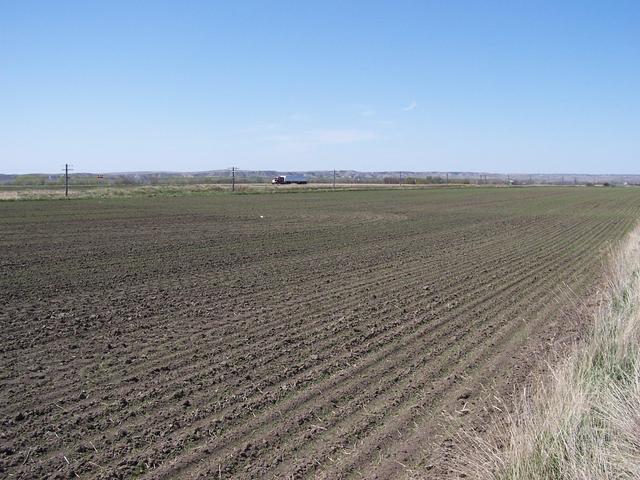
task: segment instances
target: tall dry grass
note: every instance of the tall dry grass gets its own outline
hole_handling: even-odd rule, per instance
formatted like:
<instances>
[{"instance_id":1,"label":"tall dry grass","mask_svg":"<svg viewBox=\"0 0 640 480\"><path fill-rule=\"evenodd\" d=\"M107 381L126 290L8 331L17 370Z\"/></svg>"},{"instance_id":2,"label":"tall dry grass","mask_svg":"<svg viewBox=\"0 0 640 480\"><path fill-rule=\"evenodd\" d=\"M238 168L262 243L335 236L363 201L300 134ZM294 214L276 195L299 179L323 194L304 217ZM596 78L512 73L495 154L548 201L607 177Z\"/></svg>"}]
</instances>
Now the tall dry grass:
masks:
<instances>
[{"instance_id":1,"label":"tall dry grass","mask_svg":"<svg viewBox=\"0 0 640 480\"><path fill-rule=\"evenodd\" d=\"M532 395L523 394L523 399L506 421L505 436L493 441L474 439L474 453L466 457L461 468L470 478L516 480L559 479L602 480L640 479L640 227L632 232L612 255L607 288L595 313L593 328L586 341L578 346L563 363L554 368L549 382Z\"/></svg>"}]
</instances>

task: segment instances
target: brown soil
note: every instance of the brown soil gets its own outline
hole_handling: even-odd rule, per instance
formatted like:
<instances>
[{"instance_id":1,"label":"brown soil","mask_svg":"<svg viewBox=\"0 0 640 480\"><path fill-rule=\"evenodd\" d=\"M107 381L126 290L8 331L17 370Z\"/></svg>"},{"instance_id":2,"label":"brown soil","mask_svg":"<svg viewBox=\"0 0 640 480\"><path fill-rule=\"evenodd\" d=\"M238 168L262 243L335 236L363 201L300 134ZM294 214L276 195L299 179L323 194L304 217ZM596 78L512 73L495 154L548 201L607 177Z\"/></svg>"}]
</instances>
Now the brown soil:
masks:
<instances>
[{"instance_id":1,"label":"brown soil","mask_svg":"<svg viewBox=\"0 0 640 480\"><path fill-rule=\"evenodd\" d=\"M0 204L0 318L2 322L0 361L0 475L12 478L143 478L432 477L450 477L456 430L468 424L481 431L494 395L508 399L558 346L576 337L580 325L566 318L572 301L596 286L606 249L635 223L640 203L640 191L620 189L467 189L459 190L310 193L279 195L223 195L198 197L16 202Z\"/></svg>"}]
</instances>

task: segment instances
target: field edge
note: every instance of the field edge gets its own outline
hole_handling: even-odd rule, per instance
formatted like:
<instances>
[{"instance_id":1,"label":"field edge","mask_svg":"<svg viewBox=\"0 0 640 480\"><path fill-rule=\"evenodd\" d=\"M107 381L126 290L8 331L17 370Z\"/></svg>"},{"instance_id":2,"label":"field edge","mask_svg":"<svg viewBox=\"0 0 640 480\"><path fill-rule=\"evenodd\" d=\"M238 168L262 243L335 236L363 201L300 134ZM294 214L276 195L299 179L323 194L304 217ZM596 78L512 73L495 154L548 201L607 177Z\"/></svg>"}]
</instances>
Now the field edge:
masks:
<instances>
[{"instance_id":1,"label":"field edge","mask_svg":"<svg viewBox=\"0 0 640 480\"><path fill-rule=\"evenodd\" d=\"M502 420L501 433L491 439L474 436L466 437L464 444L473 446L461 456L457 470L468 478L504 480L547 479L631 479L640 477L640 446L637 441L637 427L640 423L640 245L640 225L637 225L612 253L606 276L606 286L594 311L591 329L583 343L577 344L561 362L551 368L549 381L528 392L524 391L512 413Z\"/></svg>"}]
</instances>

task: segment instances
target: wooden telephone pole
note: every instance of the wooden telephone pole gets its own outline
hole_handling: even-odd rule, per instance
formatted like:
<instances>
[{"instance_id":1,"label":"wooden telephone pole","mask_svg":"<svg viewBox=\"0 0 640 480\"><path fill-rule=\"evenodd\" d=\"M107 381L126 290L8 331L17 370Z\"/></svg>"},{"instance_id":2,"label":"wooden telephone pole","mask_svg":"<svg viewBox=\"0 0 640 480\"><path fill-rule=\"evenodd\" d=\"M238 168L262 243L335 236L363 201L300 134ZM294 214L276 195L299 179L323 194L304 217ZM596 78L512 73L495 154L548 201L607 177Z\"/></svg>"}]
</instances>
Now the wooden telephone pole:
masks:
<instances>
[{"instance_id":1,"label":"wooden telephone pole","mask_svg":"<svg viewBox=\"0 0 640 480\"><path fill-rule=\"evenodd\" d=\"M69 187L69 172L73 170L70 166L69 164L65 164L64 173L65 171L65 197L68 197Z\"/></svg>"},{"instance_id":2,"label":"wooden telephone pole","mask_svg":"<svg viewBox=\"0 0 640 480\"><path fill-rule=\"evenodd\" d=\"M235 168L236 167L232 166L232 192L236 191L235 190Z\"/></svg>"}]
</instances>

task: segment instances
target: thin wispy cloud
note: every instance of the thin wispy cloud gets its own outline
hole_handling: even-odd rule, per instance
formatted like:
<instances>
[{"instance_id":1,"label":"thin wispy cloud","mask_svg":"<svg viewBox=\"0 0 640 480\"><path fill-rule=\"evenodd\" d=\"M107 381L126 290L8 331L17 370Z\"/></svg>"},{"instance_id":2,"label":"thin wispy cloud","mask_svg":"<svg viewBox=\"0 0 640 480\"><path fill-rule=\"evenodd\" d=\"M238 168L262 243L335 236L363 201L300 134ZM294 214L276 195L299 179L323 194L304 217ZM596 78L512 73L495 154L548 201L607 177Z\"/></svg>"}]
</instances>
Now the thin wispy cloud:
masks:
<instances>
[{"instance_id":1,"label":"thin wispy cloud","mask_svg":"<svg viewBox=\"0 0 640 480\"><path fill-rule=\"evenodd\" d=\"M376 135L372 132L367 130L349 129L321 129L319 130L310 130L298 133L275 135L271 137L275 141L285 142L315 144L340 144L357 142L374 139Z\"/></svg>"},{"instance_id":2,"label":"thin wispy cloud","mask_svg":"<svg viewBox=\"0 0 640 480\"><path fill-rule=\"evenodd\" d=\"M377 112L375 110L371 109L366 109L360 112L360 114L361 116L366 117L371 117L375 115L376 115Z\"/></svg>"},{"instance_id":3,"label":"thin wispy cloud","mask_svg":"<svg viewBox=\"0 0 640 480\"><path fill-rule=\"evenodd\" d=\"M349 129L320 129L316 130L309 130L297 133L274 135L268 139L283 148L297 150L306 150L317 147L331 145L342 145L354 143L370 141L376 139L375 133L369 130Z\"/></svg>"},{"instance_id":4,"label":"thin wispy cloud","mask_svg":"<svg viewBox=\"0 0 640 480\"><path fill-rule=\"evenodd\" d=\"M409 104L409 105L401 109L404 111L409 111L414 110L417 106L417 102L413 101Z\"/></svg>"},{"instance_id":5,"label":"thin wispy cloud","mask_svg":"<svg viewBox=\"0 0 640 480\"><path fill-rule=\"evenodd\" d=\"M309 121L312 119L311 115L304 113L294 113L289 116L289 120L300 122L304 122Z\"/></svg>"},{"instance_id":6,"label":"thin wispy cloud","mask_svg":"<svg viewBox=\"0 0 640 480\"><path fill-rule=\"evenodd\" d=\"M268 131L272 131L280 128L280 124L271 122L272 123L266 123L254 125L248 127L240 130L240 133L246 134L247 133L258 133Z\"/></svg>"}]
</instances>

